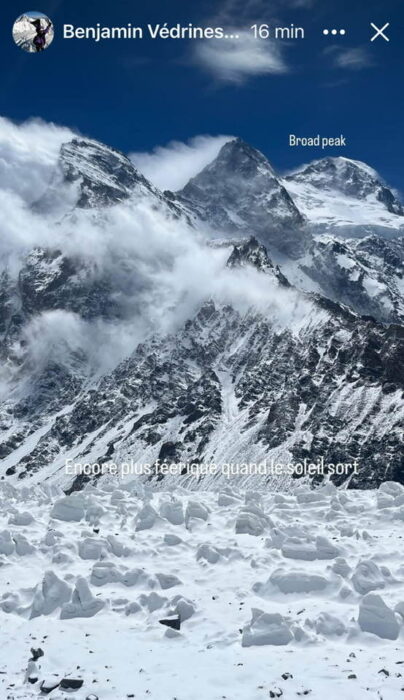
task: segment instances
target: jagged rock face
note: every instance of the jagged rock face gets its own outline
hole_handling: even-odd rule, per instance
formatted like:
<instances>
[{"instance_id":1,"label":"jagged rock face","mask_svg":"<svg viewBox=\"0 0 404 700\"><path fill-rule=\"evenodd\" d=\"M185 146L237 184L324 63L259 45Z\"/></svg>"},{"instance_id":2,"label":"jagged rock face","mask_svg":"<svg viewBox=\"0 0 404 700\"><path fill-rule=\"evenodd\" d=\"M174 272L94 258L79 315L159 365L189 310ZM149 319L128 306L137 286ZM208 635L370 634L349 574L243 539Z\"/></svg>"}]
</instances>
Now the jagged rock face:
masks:
<instances>
[{"instance_id":1,"label":"jagged rock face","mask_svg":"<svg viewBox=\"0 0 404 700\"><path fill-rule=\"evenodd\" d=\"M16 279L11 278L8 272L4 270L0 277L0 357L4 363L15 362L23 368L26 359L24 350L26 342L24 334L28 325L47 312L69 312L79 320L88 322L109 321L126 318L128 312L127 305L127 298L122 292L123 288L128 295L138 283L133 273L132 281L128 280L128 262L118 260L114 273L86 260L64 254L58 249L35 248L23 259L21 268ZM119 276L119 266L125 263L125 268ZM39 380L36 372L32 367L35 377L35 383ZM64 371L61 366L58 371L64 376ZM48 367L50 374L55 372ZM50 403L54 404L53 396ZM36 397L36 401L43 400Z\"/></svg>"},{"instance_id":2,"label":"jagged rock face","mask_svg":"<svg viewBox=\"0 0 404 700\"><path fill-rule=\"evenodd\" d=\"M294 322L281 326L274 317L251 311L243 315L229 307L209 302L173 336L152 339L138 346L134 353L110 374L79 394L70 409L49 420L49 405L28 404L25 399L16 409L31 425L32 417L45 428L38 439L21 459L12 458L16 443L2 444L9 474L25 478L43 469L54 471L61 467L67 454L85 462L126 461L131 459L153 463L158 459L186 463L215 461L240 463L272 457L279 461L323 458L327 462L359 462L360 474L351 481L351 486L372 486L384 479L404 480L404 456L402 452L404 369L404 332L401 326L383 327L371 321L363 321L336 304L319 297L307 298L303 319L298 308ZM244 243L244 262L259 253L259 263L268 279L268 284L273 284L273 264L253 239L250 248ZM277 282L283 294L282 307L294 308L298 302L296 291ZM74 374L60 378L60 384L66 386L73 380ZM72 487L81 487L84 479L77 479Z\"/></svg>"},{"instance_id":3,"label":"jagged rock face","mask_svg":"<svg viewBox=\"0 0 404 700\"><path fill-rule=\"evenodd\" d=\"M266 248L252 236L248 241L244 241L235 245L226 265L231 268L235 268L249 265L254 267L261 272L264 272L273 276L278 282L284 286L290 286L288 280L281 272L278 266L274 266L268 255Z\"/></svg>"},{"instance_id":4,"label":"jagged rock face","mask_svg":"<svg viewBox=\"0 0 404 700\"><path fill-rule=\"evenodd\" d=\"M404 216L404 210L401 204L394 195L381 181L377 173L364 163L341 157L336 158L326 158L314 162L292 175L286 177L286 182L298 182L310 185L319 190L329 189L353 198L364 199L370 195L374 195L378 201L382 203L388 211L399 216Z\"/></svg>"},{"instance_id":5,"label":"jagged rock face","mask_svg":"<svg viewBox=\"0 0 404 700\"><path fill-rule=\"evenodd\" d=\"M336 301L344 303L359 314L371 316L382 322L397 323L404 323L404 239L384 240L374 235L361 240L341 241L334 238L320 238L312 248L311 252L300 264L300 270L316 283L323 294Z\"/></svg>"},{"instance_id":6,"label":"jagged rock face","mask_svg":"<svg viewBox=\"0 0 404 700\"><path fill-rule=\"evenodd\" d=\"M27 257L19 275L19 288L21 303L21 311L29 315L44 311L56 309L65 309L79 314L83 318L110 318L120 315L119 307L114 298L115 293L108 275L94 265L85 264L78 258L66 257L60 250L42 249L35 249Z\"/></svg>"},{"instance_id":7,"label":"jagged rock face","mask_svg":"<svg viewBox=\"0 0 404 700\"><path fill-rule=\"evenodd\" d=\"M12 304L13 284L7 271L3 270L0 274L0 337L4 336L7 331L13 309L12 308Z\"/></svg>"},{"instance_id":8,"label":"jagged rock face","mask_svg":"<svg viewBox=\"0 0 404 700\"><path fill-rule=\"evenodd\" d=\"M383 328L370 322L360 322L353 316L339 318L314 304L305 328L298 335L288 330L279 331L264 317L251 314L243 317L232 309L208 303L175 337L153 340L138 347L134 354L94 388L81 394L73 408L56 419L31 451L8 470L22 478L50 465L61 452L79 455L85 461L127 460L131 457L152 462L158 458L176 462L217 461L243 462L266 456L316 459L323 456L326 462L359 462L361 474L352 481L351 486L374 486L383 479L404 480L402 444L402 394L404 387L404 333L402 327Z\"/></svg>"},{"instance_id":9,"label":"jagged rock face","mask_svg":"<svg viewBox=\"0 0 404 700\"><path fill-rule=\"evenodd\" d=\"M106 206L118 203L132 195L135 190L142 190L145 194L153 192L148 182L137 170L128 158L123 154L96 141L74 139L69 143L64 144L61 149L60 164L65 177L68 182L80 180L80 195L76 206L87 208L91 207Z\"/></svg>"},{"instance_id":10,"label":"jagged rock face","mask_svg":"<svg viewBox=\"0 0 404 700\"><path fill-rule=\"evenodd\" d=\"M40 198L32 204L32 211L46 216L53 215L56 224L66 217L75 224L75 214L86 210L100 221L100 214L106 214L109 207L126 202L133 203L146 202L176 219L188 220L189 216L179 202L175 202L152 185L123 153L96 141L85 139L75 138L61 146L59 160L50 185Z\"/></svg>"},{"instance_id":11,"label":"jagged rock face","mask_svg":"<svg viewBox=\"0 0 404 700\"><path fill-rule=\"evenodd\" d=\"M240 138L224 144L216 159L186 185L184 189L177 195L177 199L194 211L200 219L208 222L213 229L229 233L254 233L264 243L270 243L281 250L286 250L296 258L303 248L306 241L303 229L304 220L284 186L280 182L268 160L259 152L240 140Z\"/></svg>"}]
</instances>

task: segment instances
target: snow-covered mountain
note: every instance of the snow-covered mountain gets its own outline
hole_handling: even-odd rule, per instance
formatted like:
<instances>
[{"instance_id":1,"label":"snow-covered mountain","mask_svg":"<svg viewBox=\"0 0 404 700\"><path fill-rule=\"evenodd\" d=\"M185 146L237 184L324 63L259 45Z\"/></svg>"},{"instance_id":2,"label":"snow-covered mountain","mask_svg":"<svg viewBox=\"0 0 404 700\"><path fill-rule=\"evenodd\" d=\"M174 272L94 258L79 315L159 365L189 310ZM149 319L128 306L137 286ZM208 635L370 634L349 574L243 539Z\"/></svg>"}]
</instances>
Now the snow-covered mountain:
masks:
<instances>
[{"instance_id":1,"label":"snow-covered mountain","mask_svg":"<svg viewBox=\"0 0 404 700\"><path fill-rule=\"evenodd\" d=\"M148 202L150 206L162 208L175 216L183 215L181 208L166 197L141 174L126 155L97 141L81 138L75 138L70 142L62 145L58 165L54 172L51 183L43 194L33 205L34 210L40 213L69 214L77 208L98 210L121 203L127 200ZM64 209L59 208L64 205Z\"/></svg>"},{"instance_id":2,"label":"snow-covered mountain","mask_svg":"<svg viewBox=\"0 0 404 700\"><path fill-rule=\"evenodd\" d=\"M8 139L7 154L17 173L0 186L3 216L0 225L0 585L1 697L20 698L75 696L89 700L144 696L155 698L230 698L368 697L368 687L382 698L400 693L404 607L400 553L404 507L404 368L403 239L396 228L348 239L336 227L314 227L262 154L238 140L225 145L217 159L177 195L158 191L123 154L97 142L35 125L46 137ZM299 175L292 186L316 189L319 196L359 203L366 218L373 207L400 221L399 207L367 171L352 174L353 189L334 179L333 169L321 169L321 176ZM316 470L323 465L335 469L326 479ZM268 679L268 653L275 664ZM306 465L316 472L299 478Z\"/></svg>"},{"instance_id":3,"label":"snow-covered mountain","mask_svg":"<svg viewBox=\"0 0 404 700\"><path fill-rule=\"evenodd\" d=\"M344 158L323 158L285 177L278 176L265 156L236 138L222 147L217 158L189 183L176 197L202 222L208 221L212 229L233 238L235 234L254 234L264 243L289 280L307 292L313 291L347 304L357 313L373 316L381 321L394 322L403 320L403 253L404 213L403 206L377 173L366 164Z\"/></svg>"},{"instance_id":4,"label":"snow-covered mountain","mask_svg":"<svg viewBox=\"0 0 404 700\"><path fill-rule=\"evenodd\" d=\"M210 227L221 232L247 234L255 233L264 243L269 243L290 255L297 257L305 246L304 219L287 191L265 156L240 139L236 139L225 144L221 149L216 159L189 182L181 192L176 194L176 199L192 210L201 221L206 221Z\"/></svg>"},{"instance_id":5,"label":"snow-covered mountain","mask_svg":"<svg viewBox=\"0 0 404 700\"><path fill-rule=\"evenodd\" d=\"M188 183L176 197L192 209L200 219L223 232L254 232L262 241L296 257L306 245L309 232L334 234L340 237L363 237L376 233L388 238L404 232L404 208L394 193L383 181L376 171L364 163L341 157L318 160L284 177L277 173L264 155L238 138L225 144L214 161Z\"/></svg>"},{"instance_id":6,"label":"snow-covered mountain","mask_svg":"<svg viewBox=\"0 0 404 700\"><path fill-rule=\"evenodd\" d=\"M321 232L335 230L339 235L363 237L377 231L385 235L393 234L397 230L404 230L404 209L392 191L384 183L379 174L365 163L342 157L333 158L329 157L314 162L285 177L284 184L299 210L313 226Z\"/></svg>"},{"instance_id":7,"label":"snow-covered mountain","mask_svg":"<svg viewBox=\"0 0 404 700\"><path fill-rule=\"evenodd\" d=\"M66 459L89 463L166 460L182 463L255 463L272 459L280 463L322 458L327 462L359 463L359 474L350 476L350 486L374 486L386 479L404 480L403 427L404 410L403 239L374 236L345 240L325 232L313 235L303 213L285 187L291 180L278 177L264 156L238 139L224 145L216 159L177 194L160 192L147 181L124 155L92 140L77 138L63 145L43 192L30 207L21 209L21 220L31 224L17 254L9 243L0 277L1 372L0 451L3 478L13 481L47 482L80 489L87 479L66 476ZM398 220L402 219L398 201L390 198L370 169L349 165L341 182L333 167L315 165L306 182L322 196L340 187L341 196L360 202L365 211L370 201ZM186 475L186 465L180 482L195 487L216 484L220 476L197 481ZM306 185L304 171L294 176L297 186ZM178 477L165 476L163 484L178 483ZM250 478L251 483L265 484L265 477ZM154 485L161 485L159 475L150 475Z\"/></svg>"}]
</instances>

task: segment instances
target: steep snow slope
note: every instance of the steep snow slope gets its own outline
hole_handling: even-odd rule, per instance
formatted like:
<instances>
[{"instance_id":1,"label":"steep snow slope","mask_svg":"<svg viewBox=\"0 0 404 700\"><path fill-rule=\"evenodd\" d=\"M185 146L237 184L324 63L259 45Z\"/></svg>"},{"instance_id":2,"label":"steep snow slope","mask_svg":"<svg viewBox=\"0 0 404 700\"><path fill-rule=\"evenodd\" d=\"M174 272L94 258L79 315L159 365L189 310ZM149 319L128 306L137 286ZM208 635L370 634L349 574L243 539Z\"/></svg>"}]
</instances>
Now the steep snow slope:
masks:
<instances>
[{"instance_id":1,"label":"steep snow slope","mask_svg":"<svg viewBox=\"0 0 404 700\"><path fill-rule=\"evenodd\" d=\"M296 286L309 292L313 291L324 294L331 299L344 303L359 314L371 316L383 322L404 323L404 237L387 240L375 235L359 239L340 239L332 235L322 235L317 237L314 243L302 258L295 260L286 259L278 256L278 261L286 277Z\"/></svg>"},{"instance_id":2,"label":"steep snow slope","mask_svg":"<svg viewBox=\"0 0 404 700\"><path fill-rule=\"evenodd\" d=\"M345 158L344 157L319 159L284 178L283 183L299 210L314 227L320 231L333 229L337 235L362 237L374 232L389 236L398 230L404 230L404 210L402 205L376 172L365 163Z\"/></svg>"},{"instance_id":3,"label":"steep snow slope","mask_svg":"<svg viewBox=\"0 0 404 700\"><path fill-rule=\"evenodd\" d=\"M217 158L189 183L173 200L181 202L193 212L200 227L206 221L216 233L225 233L230 237L254 233L265 244L289 280L305 291L314 291L349 305L356 313L371 315L384 322L402 322L404 301L402 286L402 235L404 231L404 210L397 198L372 168L363 163L345 158L325 158L303 167L284 179L277 175L265 156L238 139L225 144ZM371 239L373 250L371 263L367 265L366 256L351 237ZM338 256L337 249L346 251ZM396 264L389 263L395 257Z\"/></svg>"},{"instance_id":4,"label":"steep snow slope","mask_svg":"<svg viewBox=\"0 0 404 700\"><path fill-rule=\"evenodd\" d=\"M338 491L329 484L315 492L302 486L290 493L240 491L230 483L219 493L189 493L181 489L153 495L135 483L127 487L112 483L65 498L54 489L0 487L1 514L0 621L0 695L14 700L38 698L43 683L50 698L118 700L148 696L157 700L223 700L262 700L267 697L328 699L400 698L402 686L404 595L402 554L403 486L387 482L377 491ZM76 681L77 691L62 690Z\"/></svg>"}]
</instances>

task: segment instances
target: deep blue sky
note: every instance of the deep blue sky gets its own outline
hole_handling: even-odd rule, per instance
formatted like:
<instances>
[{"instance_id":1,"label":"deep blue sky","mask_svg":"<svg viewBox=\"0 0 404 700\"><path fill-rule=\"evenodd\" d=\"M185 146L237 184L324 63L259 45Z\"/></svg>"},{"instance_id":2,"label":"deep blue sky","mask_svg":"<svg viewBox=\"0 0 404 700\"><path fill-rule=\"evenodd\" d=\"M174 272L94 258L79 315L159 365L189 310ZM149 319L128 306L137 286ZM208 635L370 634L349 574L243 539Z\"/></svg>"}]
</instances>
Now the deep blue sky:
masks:
<instances>
[{"instance_id":1,"label":"deep blue sky","mask_svg":"<svg viewBox=\"0 0 404 700\"><path fill-rule=\"evenodd\" d=\"M108 25L188 22L203 24L218 14L226 0L148 0L142 3L132 0L41 0L36 7L4 2L0 11L0 55L2 70L2 85L0 91L0 113L17 121L35 116L79 129L83 133L126 151L145 151L174 139L182 141L198 134L237 134L265 153L276 168L283 170L324 155L343 155L368 161L393 185L404 191L403 88L404 60L404 2L398 0L277 0L277 7L269 0L260 4L268 8L262 19L277 17L280 24L298 23L306 29L306 39L284 47L284 57L290 69L286 74L254 77L242 84L221 84L209 73L190 59L194 42L169 40L115 41L94 42L61 39L61 24L68 23L83 26L96 24ZM55 38L52 46L40 55L26 54L15 46L11 37L11 26L20 13L34 9L48 14L55 23ZM344 133L350 146L344 150L289 149L288 134L309 135L319 133L326 135ZM324 51L330 45L364 50L372 65L355 70L333 66L338 50ZM371 44L371 20L380 26L389 21L389 43L379 39ZM345 27L347 36L335 39L322 36L322 27ZM257 6L261 0L249 0Z\"/></svg>"}]
</instances>

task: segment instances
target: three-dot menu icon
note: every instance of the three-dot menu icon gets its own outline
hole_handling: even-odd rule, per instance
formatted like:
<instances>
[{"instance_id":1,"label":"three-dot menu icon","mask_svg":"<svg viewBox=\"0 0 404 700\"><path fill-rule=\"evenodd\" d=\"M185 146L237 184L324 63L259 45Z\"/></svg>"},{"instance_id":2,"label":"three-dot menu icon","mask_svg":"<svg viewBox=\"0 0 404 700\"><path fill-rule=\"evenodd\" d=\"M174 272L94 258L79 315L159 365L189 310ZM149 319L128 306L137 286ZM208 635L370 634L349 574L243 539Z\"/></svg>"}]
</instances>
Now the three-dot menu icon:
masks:
<instances>
[{"instance_id":1,"label":"three-dot menu icon","mask_svg":"<svg viewBox=\"0 0 404 700\"><path fill-rule=\"evenodd\" d=\"M346 30L344 29L323 29L323 35L327 36L328 35L334 35L332 36L340 35L344 35L346 34Z\"/></svg>"}]
</instances>

